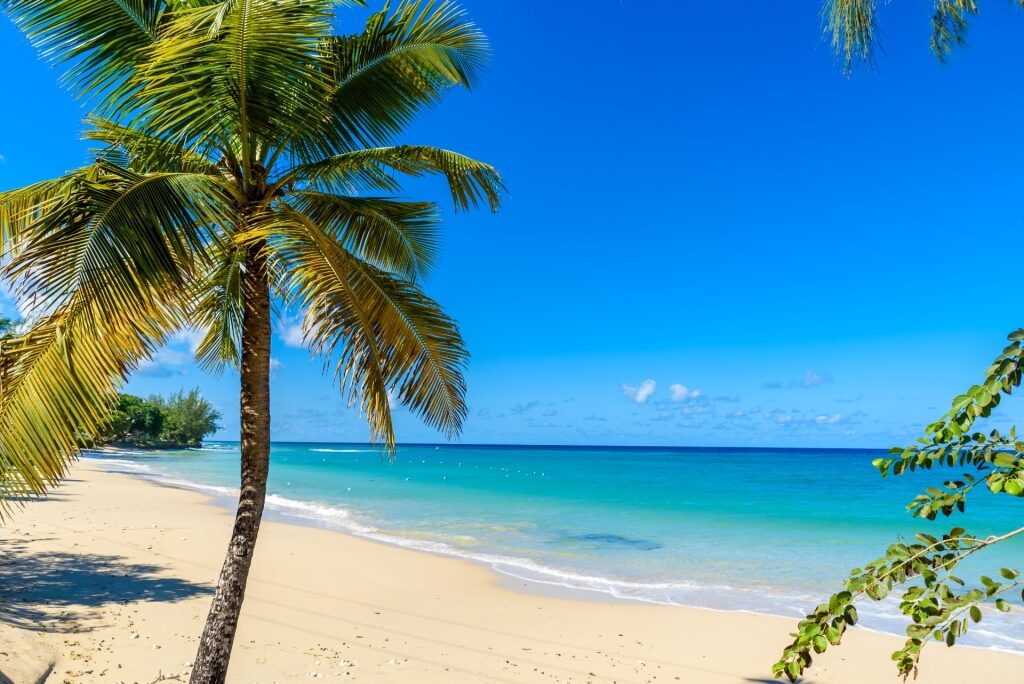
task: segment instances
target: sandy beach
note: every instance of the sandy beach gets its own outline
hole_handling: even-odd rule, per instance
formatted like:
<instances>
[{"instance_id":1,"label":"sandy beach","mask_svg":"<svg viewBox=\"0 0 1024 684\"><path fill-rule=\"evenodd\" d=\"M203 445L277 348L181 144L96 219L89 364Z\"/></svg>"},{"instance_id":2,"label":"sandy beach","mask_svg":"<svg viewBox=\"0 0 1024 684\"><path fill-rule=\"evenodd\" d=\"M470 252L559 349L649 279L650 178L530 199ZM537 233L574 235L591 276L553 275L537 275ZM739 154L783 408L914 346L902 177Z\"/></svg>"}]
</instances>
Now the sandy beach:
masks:
<instances>
[{"instance_id":1,"label":"sandy beach","mask_svg":"<svg viewBox=\"0 0 1024 684\"><path fill-rule=\"evenodd\" d=\"M572 599L510 588L508 580L474 563L381 544L342 533L267 521L261 534L229 676L231 682L350 681L427 682L770 682L769 668L795 621L765 616L676 607ZM45 500L28 504L0 529L0 670L15 684L40 681L60 683L185 681L230 528L229 512L198 493L159 486L127 475L108 473L88 461L77 463L67 483ZM817 659L807 681L843 683L898 682L888 657L898 638L854 630L842 648ZM1018 682L1024 659L1013 654L933 645L926 650L919 682Z\"/></svg>"}]
</instances>

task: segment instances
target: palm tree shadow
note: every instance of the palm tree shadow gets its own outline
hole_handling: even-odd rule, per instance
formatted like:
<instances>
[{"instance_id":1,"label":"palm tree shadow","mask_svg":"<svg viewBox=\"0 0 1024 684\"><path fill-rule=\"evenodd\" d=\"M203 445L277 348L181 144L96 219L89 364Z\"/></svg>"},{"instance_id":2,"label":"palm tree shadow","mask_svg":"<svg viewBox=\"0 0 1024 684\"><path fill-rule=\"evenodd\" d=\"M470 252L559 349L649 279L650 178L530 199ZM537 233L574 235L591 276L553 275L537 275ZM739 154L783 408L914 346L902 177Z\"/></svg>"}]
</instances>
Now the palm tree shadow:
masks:
<instances>
[{"instance_id":1,"label":"palm tree shadow","mask_svg":"<svg viewBox=\"0 0 1024 684\"><path fill-rule=\"evenodd\" d=\"M30 550L29 541L0 540L0 622L24 629L39 631L78 632L91 630L89 622L100 614L99 608L112 604L126 604L142 601L159 601L172 602L212 593L211 587L182 580L166 575L163 568L155 565L131 563L119 556L84 553L43 553Z\"/></svg>"}]
</instances>

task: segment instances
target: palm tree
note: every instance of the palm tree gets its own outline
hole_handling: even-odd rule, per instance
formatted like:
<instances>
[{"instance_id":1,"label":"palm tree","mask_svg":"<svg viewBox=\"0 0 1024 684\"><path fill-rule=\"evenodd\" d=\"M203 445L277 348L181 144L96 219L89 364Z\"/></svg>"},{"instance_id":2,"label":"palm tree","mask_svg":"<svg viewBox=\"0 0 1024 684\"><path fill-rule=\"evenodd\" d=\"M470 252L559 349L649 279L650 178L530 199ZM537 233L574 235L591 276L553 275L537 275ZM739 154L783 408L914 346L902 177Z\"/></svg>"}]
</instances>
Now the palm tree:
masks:
<instances>
[{"instance_id":1,"label":"palm tree","mask_svg":"<svg viewBox=\"0 0 1024 684\"><path fill-rule=\"evenodd\" d=\"M463 367L467 357L457 326L416 284L435 259L438 216L435 204L395 199L397 175L442 174L459 210L483 203L496 210L503 184L493 167L453 152L426 146L395 145L393 141L421 108L434 104L449 86L471 86L488 50L483 35L450 2L408 2L372 15L361 35L339 36L332 32L334 2L317 0L0 0L4 8L45 57L67 66L66 84L94 107L86 136L100 145L92 163L59 178L0 194L0 229L6 277L35 324L0 350L0 494L37 495L56 483L79 452L79 436L96 434L108 420L111 401L129 373L183 327L203 331L196 359L209 372L238 368L241 392L241 487L234 527L190 681L223 683L265 500L270 445L269 374L272 321L277 308L302 311L307 345L334 375L348 400L365 412L372 437L393 449L392 398L447 435L458 434L465 416Z\"/></svg>"}]
</instances>

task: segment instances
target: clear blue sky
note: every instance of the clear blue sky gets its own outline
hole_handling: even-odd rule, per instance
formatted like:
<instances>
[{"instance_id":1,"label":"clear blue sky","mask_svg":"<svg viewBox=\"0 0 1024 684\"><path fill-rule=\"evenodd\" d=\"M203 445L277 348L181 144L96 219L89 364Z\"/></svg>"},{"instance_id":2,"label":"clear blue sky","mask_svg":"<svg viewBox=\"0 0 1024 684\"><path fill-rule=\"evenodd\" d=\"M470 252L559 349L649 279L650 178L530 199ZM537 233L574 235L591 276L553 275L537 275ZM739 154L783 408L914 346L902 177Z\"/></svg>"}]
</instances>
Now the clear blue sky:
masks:
<instances>
[{"instance_id":1,"label":"clear blue sky","mask_svg":"<svg viewBox=\"0 0 1024 684\"><path fill-rule=\"evenodd\" d=\"M1024 15L1006 3L986 2L969 35L971 45L943 67L928 52L929 8L910 1L882 5L883 48L877 73L843 77L821 36L813 3L696 3L602 0L551 3L466 0L463 4L492 40L494 58L477 91L452 93L442 106L420 118L404 139L449 147L492 162L502 170L511 192L500 214L460 213L446 224L440 265L425 287L459 320L473 357L468 375L471 412L463 442L708 445L885 446L911 439L982 373L1009 331L1024 324L1019 311L1017 243L1024 224L1024 140L1017 123L1024 106ZM2 23L0 45L8 96L0 114L0 187L7 188L59 174L86 158L79 136L84 111L57 85L58 73L42 65L9 22ZM303 349L289 346L286 321L274 341L273 436L277 440L362 441L368 432ZM189 363L189 342L183 338L132 380L128 389L142 395L198 385L225 413L220 438L237 438L237 376L208 379ZM439 437L400 410L397 422L401 441L438 441ZM447 199L440 184L410 184L408 195ZM363 11L341 10L342 29L357 31Z\"/></svg>"}]
</instances>

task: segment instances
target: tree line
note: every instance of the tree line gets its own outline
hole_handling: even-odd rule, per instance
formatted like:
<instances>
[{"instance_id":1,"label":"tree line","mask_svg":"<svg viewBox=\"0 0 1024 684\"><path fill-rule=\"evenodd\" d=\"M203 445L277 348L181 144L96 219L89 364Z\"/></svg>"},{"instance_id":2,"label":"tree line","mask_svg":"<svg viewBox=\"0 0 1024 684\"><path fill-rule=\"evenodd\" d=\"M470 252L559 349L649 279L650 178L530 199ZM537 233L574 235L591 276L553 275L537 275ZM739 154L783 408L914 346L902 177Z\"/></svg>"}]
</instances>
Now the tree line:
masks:
<instances>
[{"instance_id":1,"label":"tree line","mask_svg":"<svg viewBox=\"0 0 1024 684\"><path fill-rule=\"evenodd\" d=\"M136 446L159 448L180 448L200 446L204 438L216 431L221 414L202 396L196 387L187 392L179 391L166 398L158 395L152 395L145 399L131 394L119 394L111 415L109 426L98 435L95 440L97 444L128 443Z\"/></svg>"}]
</instances>

